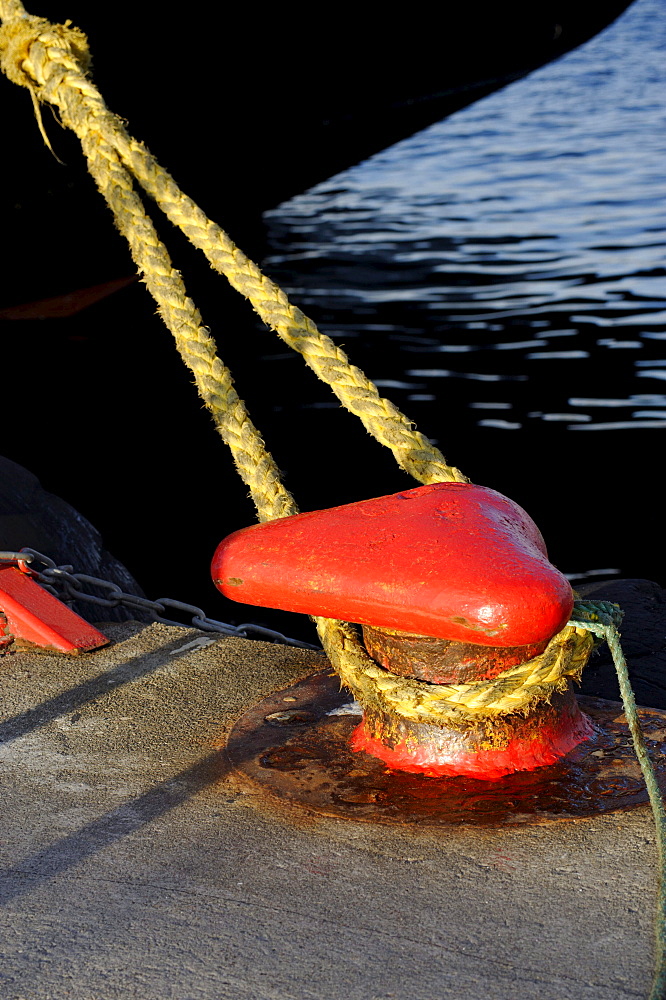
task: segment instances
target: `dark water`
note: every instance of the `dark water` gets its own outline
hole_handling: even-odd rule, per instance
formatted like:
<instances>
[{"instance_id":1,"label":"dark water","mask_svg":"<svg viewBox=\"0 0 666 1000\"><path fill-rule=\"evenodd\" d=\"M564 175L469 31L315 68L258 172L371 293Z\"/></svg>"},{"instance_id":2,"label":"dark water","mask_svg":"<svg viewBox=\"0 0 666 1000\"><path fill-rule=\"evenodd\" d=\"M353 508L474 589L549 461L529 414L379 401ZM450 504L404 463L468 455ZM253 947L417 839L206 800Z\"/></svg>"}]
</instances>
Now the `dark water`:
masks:
<instances>
[{"instance_id":1,"label":"dark water","mask_svg":"<svg viewBox=\"0 0 666 1000\"><path fill-rule=\"evenodd\" d=\"M272 250L266 268L403 410L474 480L501 490L523 504L541 525L555 561L570 575L642 575L666 582L663 566L662 465L666 424L666 9L659 0L639 0L620 20L583 48L351 170L286 203L268 215ZM307 421L309 438L343 444L351 422L312 380L304 391L275 405L275 426L294 434ZM369 445L361 457L329 472L344 479L351 499L356 474L360 496L369 495ZM299 362L277 347L263 359L289 383ZM388 486L383 465L377 486Z\"/></svg>"}]
</instances>

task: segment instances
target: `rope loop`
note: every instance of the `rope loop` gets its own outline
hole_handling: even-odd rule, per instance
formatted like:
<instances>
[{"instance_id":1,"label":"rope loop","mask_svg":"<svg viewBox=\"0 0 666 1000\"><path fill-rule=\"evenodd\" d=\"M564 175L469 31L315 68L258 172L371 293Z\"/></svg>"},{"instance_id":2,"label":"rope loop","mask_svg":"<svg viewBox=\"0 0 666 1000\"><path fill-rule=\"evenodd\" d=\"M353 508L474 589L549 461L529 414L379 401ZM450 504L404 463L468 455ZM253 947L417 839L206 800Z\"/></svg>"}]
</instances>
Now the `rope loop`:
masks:
<instances>
[{"instance_id":1,"label":"rope loop","mask_svg":"<svg viewBox=\"0 0 666 1000\"><path fill-rule=\"evenodd\" d=\"M578 682L593 646L593 639L586 629L574 623L568 625L552 639L543 653L488 680L464 684L434 684L396 675L377 664L367 653L354 626L347 623L326 619L317 619L318 631L326 653L346 686L350 688L361 705L400 715L412 721L437 725L462 723L483 718L493 718L514 713L528 714L538 703L549 700L555 692L566 690L571 679Z\"/></svg>"},{"instance_id":2,"label":"rope loop","mask_svg":"<svg viewBox=\"0 0 666 1000\"><path fill-rule=\"evenodd\" d=\"M605 601L595 601L575 600L571 623L593 631L589 626L594 625L606 626L611 625L618 628L622 621L624 613L618 604Z\"/></svg>"},{"instance_id":3,"label":"rope loop","mask_svg":"<svg viewBox=\"0 0 666 1000\"><path fill-rule=\"evenodd\" d=\"M46 85L55 68L55 64L59 64L63 72L68 70L75 74L85 76L89 69L91 61L87 37L84 32L68 23L62 24L53 24L47 20L24 13L12 19L6 20L0 29L0 67L12 82L30 89L39 97L39 90Z\"/></svg>"}]
</instances>

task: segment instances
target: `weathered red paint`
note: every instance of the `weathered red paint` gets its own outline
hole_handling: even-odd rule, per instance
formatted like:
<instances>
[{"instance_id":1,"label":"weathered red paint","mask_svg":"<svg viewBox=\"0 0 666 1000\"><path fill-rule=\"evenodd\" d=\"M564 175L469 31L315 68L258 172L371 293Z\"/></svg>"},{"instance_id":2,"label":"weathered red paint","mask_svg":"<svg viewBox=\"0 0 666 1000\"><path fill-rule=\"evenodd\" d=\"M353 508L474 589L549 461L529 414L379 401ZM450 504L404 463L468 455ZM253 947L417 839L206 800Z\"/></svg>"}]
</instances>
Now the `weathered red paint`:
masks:
<instances>
[{"instance_id":1,"label":"weathered red paint","mask_svg":"<svg viewBox=\"0 0 666 1000\"><path fill-rule=\"evenodd\" d=\"M108 644L108 638L84 620L13 565L0 566L0 609L6 617L8 630L14 637L19 648L24 645L71 654L94 649Z\"/></svg>"},{"instance_id":2,"label":"weathered red paint","mask_svg":"<svg viewBox=\"0 0 666 1000\"><path fill-rule=\"evenodd\" d=\"M557 762L578 745L594 736L594 726L578 708L573 693L569 692L556 706L547 706L531 718L511 717L499 721L494 737L490 727L486 729L486 740L478 741L471 726L470 733L443 729L441 735L432 735L438 727L415 724L397 726L403 730L399 735L388 736L380 723L365 714L363 720L351 735L350 745L355 752L363 751L381 760L392 769L425 775L429 777L463 776L492 781L518 771L529 771ZM396 733L396 726L393 718L386 727Z\"/></svg>"},{"instance_id":3,"label":"weathered red paint","mask_svg":"<svg viewBox=\"0 0 666 1000\"><path fill-rule=\"evenodd\" d=\"M574 598L568 581L549 563L545 545L537 526L518 505L493 490L471 484L439 483L340 507L298 515L249 527L230 535L218 546L211 566L214 583L226 596L243 603L342 619L436 637L497 647L511 647L546 641L562 628L571 613Z\"/></svg>"}]
</instances>

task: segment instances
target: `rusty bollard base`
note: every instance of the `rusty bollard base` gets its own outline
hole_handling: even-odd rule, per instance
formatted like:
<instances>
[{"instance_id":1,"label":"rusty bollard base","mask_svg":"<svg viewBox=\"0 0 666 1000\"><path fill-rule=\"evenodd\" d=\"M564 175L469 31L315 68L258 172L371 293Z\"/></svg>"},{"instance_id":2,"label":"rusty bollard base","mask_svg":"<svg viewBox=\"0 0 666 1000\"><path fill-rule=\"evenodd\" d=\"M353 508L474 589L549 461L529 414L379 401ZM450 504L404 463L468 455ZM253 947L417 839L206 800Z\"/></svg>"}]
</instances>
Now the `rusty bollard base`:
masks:
<instances>
[{"instance_id":1,"label":"rusty bollard base","mask_svg":"<svg viewBox=\"0 0 666 1000\"><path fill-rule=\"evenodd\" d=\"M580 709L573 691L570 686L566 692L553 694L549 702L543 702L526 716L514 714L494 720L467 720L464 727L418 723L381 710L366 711L351 737L352 750L368 752L393 769L423 774L430 777L465 775L486 780L494 780L519 770L529 770L554 763L594 734L594 725Z\"/></svg>"},{"instance_id":2,"label":"rusty bollard base","mask_svg":"<svg viewBox=\"0 0 666 1000\"><path fill-rule=\"evenodd\" d=\"M235 771L272 797L321 815L373 822L429 826L464 824L497 826L547 823L591 817L607 811L628 809L646 804L648 800L621 703L580 696L579 705L592 724L592 735L556 763L510 774L491 782L469 777L432 777L393 770L374 756L352 750L351 739L361 720L348 692L340 689L338 675L326 670L274 694L249 710L235 725L226 749ZM638 711L662 792L666 792L666 712L645 708Z\"/></svg>"},{"instance_id":3,"label":"rusty bollard base","mask_svg":"<svg viewBox=\"0 0 666 1000\"><path fill-rule=\"evenodd\" d=\"M525 713L518 711L492 717L469 713L459 721L442 719L436 725L411 719L376 704L366 707L362 721L352 734L351 745L354 750L362 750L380 759L392 769L421 773L431 777L464 775L485 780L494 780L519 770L528 770L553 763L593 735L593 725L580 710L569 677L566 689L553 692ZM481 646L363 626L364 645L373 659L391 673L414 678L433 684L465 684L488 680L543 653L549 643L514 648ZM578 659L586 659L592 647L592 638L585 634L587 652L578 651Z\"/></svg>"}]
</instances>

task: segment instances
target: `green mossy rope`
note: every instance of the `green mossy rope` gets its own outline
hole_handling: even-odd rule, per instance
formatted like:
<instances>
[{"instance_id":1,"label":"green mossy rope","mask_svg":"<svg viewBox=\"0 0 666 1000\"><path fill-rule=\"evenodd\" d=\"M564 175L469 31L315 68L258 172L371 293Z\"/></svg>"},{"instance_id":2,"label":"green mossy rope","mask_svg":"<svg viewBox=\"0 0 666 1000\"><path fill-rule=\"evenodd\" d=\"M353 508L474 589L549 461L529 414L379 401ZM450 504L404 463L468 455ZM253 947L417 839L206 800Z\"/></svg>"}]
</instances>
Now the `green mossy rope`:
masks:
<instances>
[{"instance_id":1,"label":"green mossy rope","mask_svg":"<svg viewBox=\"0 0 666 1000\"><path fill-rule=\"evenodd\" d=\"M584 628L606 642L611 653L618 679L625 716L632 738L634 749L644 778L655 823L658 864L658 890L655 920L655 968L649 1000L665 1000L666 996L666 811L661 793L640 725L634 694L629 677L627 664L621 646L618 628L622 615L617 606L608 602L592 602L576 601L570 625Z\"/></svg>"}]
</instances>

